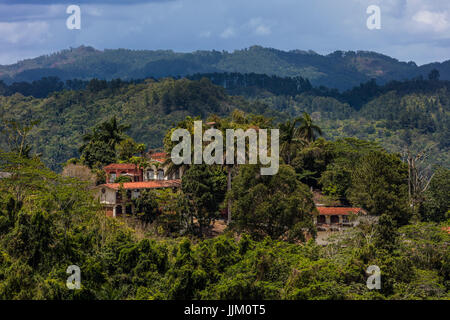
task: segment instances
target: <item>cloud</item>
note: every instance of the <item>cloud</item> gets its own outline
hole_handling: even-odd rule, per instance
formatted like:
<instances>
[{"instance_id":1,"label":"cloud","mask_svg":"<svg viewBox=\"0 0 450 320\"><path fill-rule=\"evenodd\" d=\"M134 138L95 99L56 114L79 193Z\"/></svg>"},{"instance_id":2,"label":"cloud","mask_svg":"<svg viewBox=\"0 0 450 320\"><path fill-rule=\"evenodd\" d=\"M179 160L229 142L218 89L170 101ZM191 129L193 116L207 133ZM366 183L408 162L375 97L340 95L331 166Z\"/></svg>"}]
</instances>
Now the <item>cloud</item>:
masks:
<instances>
[{"instance_id":1,"label":"cloud","mask_svg":"<svg viewBox=\"0 0 450 320\"><path fill-rule=\"evenodd\" d=\"M47 22L41 21L34 22L26 22L22 23L14 22L0 22L0 43L5 42L11 44L24 44L28 45L41 42L45 39L48 34L49 26Z\"/></svg>"},{"instance_id":2,"label":"cloud","mask_svg":"<svg viewBox=\"0 0 450 320\"><path fill-rule=\"evenodd\" d=\"M273 32L271 32L271 27L262 20L264 19L258 18L252 18L249 22L248 24L255 34L260 36L269 35Z\"/></svg>"},{"instance_id":3,"label":"cloud","mask_svg":"<svg viewBox=\"0 0 450 320\"><path fill-rule=\"evenodd\" d=\"M0 0L0 49L0 64L25 57L30 57L84 44L100 49L110 48L149 49L170 49L183 52L214 49L231 51L257 45L285 50L300 49L306 50L311 49L323 55L336 50L366 50L380 52L404 61L415 60L418 64L450 59L450 1L434 0L352 0L341 1L331 0L314 1L280 0L275 5L272 0L47 0ZM70 4L81 5L82 17L82 29L75 31L66 29L66 7ZM366 8L373 3L381 7L382 29L373 31L366 28Z\"/></svg>"},{"instance_id":4,"label":"cloud","mask_svg":"<svg viewBox=\"0 0 450 320\"><path fill-rule=\"evenodd\" d=\"M429 27L436 32L441 32L447 30L449 27L449 23L446 12L433 12L425 10L424 11L420 11L413 16L413 20L416 22L426 26Z\"/></svg>"},{"instance_id":5,"label":"cloud","mask_svg":"<svg viewBox=\"0 0 450 320\"><path fill-rule=\"evenodd\" d=\"M233 27L229 27L225 29L220 35L221 38L227 39L235 36L236 34L236 32L234 28Z\"/></svg>"}]
</instances>

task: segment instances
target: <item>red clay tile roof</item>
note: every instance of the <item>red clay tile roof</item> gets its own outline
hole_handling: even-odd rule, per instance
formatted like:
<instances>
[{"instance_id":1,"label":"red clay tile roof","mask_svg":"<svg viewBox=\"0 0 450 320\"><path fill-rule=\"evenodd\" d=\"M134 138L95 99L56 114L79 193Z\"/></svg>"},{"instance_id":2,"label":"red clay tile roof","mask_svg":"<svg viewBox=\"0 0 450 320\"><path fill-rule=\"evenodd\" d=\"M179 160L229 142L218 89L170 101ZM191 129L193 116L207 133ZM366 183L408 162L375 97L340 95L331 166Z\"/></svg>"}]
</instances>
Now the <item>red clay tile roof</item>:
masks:
<instances>
[{"instance_id":1,"label":"red clay tile roof","mask_svg":"<svg viewBox=\"0 0 450 320\"><path fill-rule=\"evenodd\" d=\"M151 154L150 155L150 159L154 161L157 161L163 163L168 158L168 154L164 152L156 152Z\"/></svg>"},{"instance_id":2,"label":"red clay tile roof","mask_svg":"<svg viewBox=\"0 0 450 320\"><path fill-rule=\"evenodd\" d=\"M150 155L151 158L158 159L164 159L168 157L168 154L165 152L155 152Z\"/></svg>"},{"instance_id":3,"label":"red clay tile roof","mask_svg":"<svg viewBox=\"0 0 450 320\"><path fill-rule=\"evenodd\" d=\"M319 210L319 215L344 215L357 214L362 211L364 211L360 208L340 207L317 207L318 212Z\"/></svg>"},{"instance_id":4,"label":"red clay tile roof","mask_svg":"<svg viewBox=\"0 0 450 320\"><path fill-rule=\"evenodd\" d=\"M442 227L442 229L445 233L445 231L450 234L450 227Z\"/></svg>"},{"instance_id":5,"label":"red clay tile roof","mask_svg":"<svg viewBox=\"0 0 450 320\"><path fill-rule=\"evenodd\" d=\"M158 180L142 182L129 182L123 183L123 188L126 189L147 189L162 188L179 187L181 184L181 180L177 179L179 180ZM112 189L118 190L121 184L117 183L111 183L107 184L104 184L97 187L106 187Z\"/></svg>"},{"instance_id":6,"label":"red clay tile roof","mask_svg":"<svg viewBox=\"0 0 450 320\"><path fill-rule=\"evenodd\" d=\"M104 167L104 169L111 169L126 170L135 169L136 167L136 165L135 164L125 163L113 163Z\"/></svg>"}]
</instances>

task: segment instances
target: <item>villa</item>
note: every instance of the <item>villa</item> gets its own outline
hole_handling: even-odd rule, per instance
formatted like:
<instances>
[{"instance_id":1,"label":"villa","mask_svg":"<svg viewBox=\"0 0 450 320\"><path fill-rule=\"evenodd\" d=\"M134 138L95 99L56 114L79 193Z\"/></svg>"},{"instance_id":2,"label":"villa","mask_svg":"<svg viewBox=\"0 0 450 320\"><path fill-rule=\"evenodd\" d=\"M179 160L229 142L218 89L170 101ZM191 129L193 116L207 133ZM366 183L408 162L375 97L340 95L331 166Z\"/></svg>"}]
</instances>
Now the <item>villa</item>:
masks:
<instances>
[{"instance_id":1,"label":"villa","mask_svg":"<svg viewBox=\"0 0 450 320\"><path fill-rule=\"evenodd\" d=\"M358 224L358 217L362 215L367 215L366 211L361 208L347 207L330 207L318 206L317 208L318 214L314 214L314 221L319 230L339 229L341 227L350 227L354 226Z\"/></svg>"},{"instance_id":2,"label":"villa","mask_svg":"<svg viewBox=\"0 0 450 320\"><path fill-rule=\"evenodd\" d=\"M167 166L164 164L167 158L167 154L163 152L158 152L147 155L150 164L148 167L142 168L135 164L125 163L115 163L105 166L104 169L106 176L106 183L95 187L96 196L105 210L107 216L116 217L124 214L132 214L136 211L131 200L138 198L142 190L149 189L158 189L169 188L176 189L181 186L182 169L177 170L169 175ZM116 180L124 176L130 178L130 182L117 183Z\"/></svg>"}]
</instances>

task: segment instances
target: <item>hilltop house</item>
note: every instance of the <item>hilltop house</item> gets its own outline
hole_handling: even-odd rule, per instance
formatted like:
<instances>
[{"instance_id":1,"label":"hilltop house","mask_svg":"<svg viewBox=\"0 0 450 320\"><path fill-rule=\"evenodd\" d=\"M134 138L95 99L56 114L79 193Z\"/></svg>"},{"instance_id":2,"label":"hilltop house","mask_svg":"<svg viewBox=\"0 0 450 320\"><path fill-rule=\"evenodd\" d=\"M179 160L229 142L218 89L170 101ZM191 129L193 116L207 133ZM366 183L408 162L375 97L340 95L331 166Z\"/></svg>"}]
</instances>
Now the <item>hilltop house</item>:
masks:
<instances>
[{"instance_id":1,"label":"hilltop house","mask_svg":"<svg viewBox=\"0 0 450 320\"><path fill-rule=\"evenodd\" d=\"M106 183L95 187L96 195L106 212L106 216L117 217L124 213L131 214L136 212L131 200L138 198L142 190L149 189L171 188L175 189L180 187L181 183L182 170L181 169L169 175L167 168L164 164L167 158L167 154L162 152L147 154L150 165L144 169L134 164L126 163L114 163L103 167L106 174ZM115 183L116 179L122 176L127 176L131 178L131 182L119 183ZM120 190L125 190L125 193Z\"/></svg>"},{"instance_id":2,"label":"hilltop house","mask_svg":"<svg viewBox=\"0 0 450 320\"><path fill-rule=\"evenodd\" d=\"M97 186L96 188L97 197L105 210L107 216L116 217L124 213L129 214L135 213L135 209L131 201L139 197L142 190L149 189L171 188L175 189L179 188L181 184L181 180L154 180L156 181L134 182L130 182L121 184L119 183L110 183ZM120 190L122 185L122 190L125 190L125 194Z\"/></svg>"},{"instance_id":3,"label":"hilltop house","mask_svg":"<svg viewBox=\"0 0 450 320\"><path fill-rule=\"evenodd\" d=\"M122 176L126 176L130 177L132 182L138 182L143 181L143 170L134 164L124 163L115 163L107 165L103 168L106 174L106 181L109 183L114 183L116 179Z\"/></svg>"},{"instance_id":4,"label":"hilltop house","mask_svg":"<svg viewBox=\"0 0 450 320\"><path fill-rule=\"evenodd\" d=\"M319 230L324 230L333 229L341 227L350 227L355 225L358 223L357 218L360 215L364 215L367 213L362 208L344 207L322 207L317 207L318 214L314 214L314 221Z\"/></svg>"}]
</instances>

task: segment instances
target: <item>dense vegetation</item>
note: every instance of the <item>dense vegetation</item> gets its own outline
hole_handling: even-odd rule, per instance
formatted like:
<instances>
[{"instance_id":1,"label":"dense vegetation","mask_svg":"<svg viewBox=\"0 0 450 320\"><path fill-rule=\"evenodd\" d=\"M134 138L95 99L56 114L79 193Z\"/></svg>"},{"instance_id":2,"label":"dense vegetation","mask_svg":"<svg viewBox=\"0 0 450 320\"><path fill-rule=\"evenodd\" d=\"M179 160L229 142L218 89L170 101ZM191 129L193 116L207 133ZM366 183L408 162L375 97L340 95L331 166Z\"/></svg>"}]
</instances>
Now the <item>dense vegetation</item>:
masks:
<instances>
[{"instance_id":1,"label":"dense vegetation","mask_svg":"<svg viewBox=\"0 0 450 320\"><path fill-rule=\"evenodd\" d=\"M271 77L261 75L211 74L207 76L217 84L224 80L235 84L223 87L214 85L204 77L199 80L177 79L149 80L134 82L94 80L78 83L84 89L74 90L70 89L77 81L66 84L60 83L61 91L51 91L60 81L56 79L43 79L30 86L40 92L51 92L47 98L36 98L19 94L0 96L0 114L3 120L13 119L23 122L40 120L40 124L30 134L34 148L43 155L43 161L53 169L60 169L60 164L73 157L78 157L83 136L91 130L95 124L115 116L129 125L128 135L139 143L144 143L151 148L161 147L164 134L168 128L188 115L205 117L211 114L227 115L236 108L274 118L275 123L299 116L304 112L308 112L324 131L324 137L335 139L351 136L363 139L377 141L389 151L402 153L409 149L416 153L426 151L430 156L426 163L448 166L450 162L449 128L450 88L448 82L432 78L428 80L420 79L401 82L392 82L382 86L371 81L342 93L324 88L311 88L307 80ZM6 147L6 139L0 139L0 146ZM244 96L231 96L226 93L237 93Z\"/></svg>"},{"instance_id":2,"label":"dense vegetation","mask_svg":"<svg viewBox=\"0 0 450 320\"><path fill-rule=\"evenodd\" d=\"M37 157L20 157L15 153L2 153L0 170L12 173L10 177L2 180L0 198L0 299L449 299L450 273L449 234L434 222L417 222L398 228L387 215L383 217L378 224L370 221L338 237L329 245L322 247L311 241L301 244L266 237L258 241L244 233L236 237L231 233L211 239L176 237L176 232L164 238L160 235L139 233L127 226L127 220L106 218L98 208L85 184L75 179L64 178L45 168ZM382 271L382 289L371 291L366 287L366 270L369 265L378 265ZM82 271L81 289L71 291L66 288L66 267L76 264ZM270 183L260 182L260 187L274 187ZM160 226L173 223L163 219ZM289 172L284 170L280 179Z\"/></svg>"},{"instance_id":3,"label":"dense vegetation","mask_svg":"<svg viewBox=\"0 0 450 320\"><path fill-rule=\"evenodd\" d=\"M324 56L311 51L284 51L256 46L232 52L221 51L198 51L190 53L178 53L168 50L131 50L123 49L99 51L91 47L80 46L52 54L24 60L12 65L0 66L0 79L8 83L38 80L44 77L58 77L63 80L77 79L88 80L96 78L109 80L119 78L128 80L133 79L185 76L196 73L232 72L243 73L259 73L284 77L301 77L309 79L313 85L334 88L341 90L349 89L373 78L382 83L393 80L402 80L422 76L426 77L431 70L436 69L440 71L443 79L450 80L450 62L432 63L418 67L414 62L405 63L379 53L363 51L337 51Z\"/></svg>"},{"instance_id":4,"label":"dense vegetation","mask_svg":"<svg viewBox=\"0 0 450 320\"><path fill-rule=\"evenodd\" d=\"M226 74L221 76L250 80L251 86L234 87L242 96L228 96L226 89L203 77L197 80L179 79L148 80L133 82L94 80L80 84L80 88L57 88L44 98L15 94L0 97L0 115L3 121L0 148L0 299L449 299L450 278L449 223L449 174L448 134L450 97L447 84L432 73L428 80L419 79L380 86L371 81L344 93L324 88L309 88L307 80L271 78L268 85L266 76ZM258 166L185 166L180 190L145 191L140 199L133 199L137 214L116 219L107 218L91 193L90 171L99 174L103 165L113 161L133 162L145 166L144 150L163 146L170 153L173 144L168 137L174 128L192 129L194 119L206 119L219 129L280 128L280 167L277 176L260 176ZM358 226L336 234L325 247L315 244L316 231L311 213L315 213L312 190L321 190L325 204L358 206L370 213ZM76 264L82 271L81 290L68 291L66 267ZM382 290L368 290L366 268L376 264L382 271ZM232 215L226 228L218 237L214 223L226 213ZM56 174L63 164L78 166L79 174ZM429 156L428 162L433 168L419 165L418 150ZM292 83L300 84L299 92L287 90Z\"/></svg>"}]
</instances>

